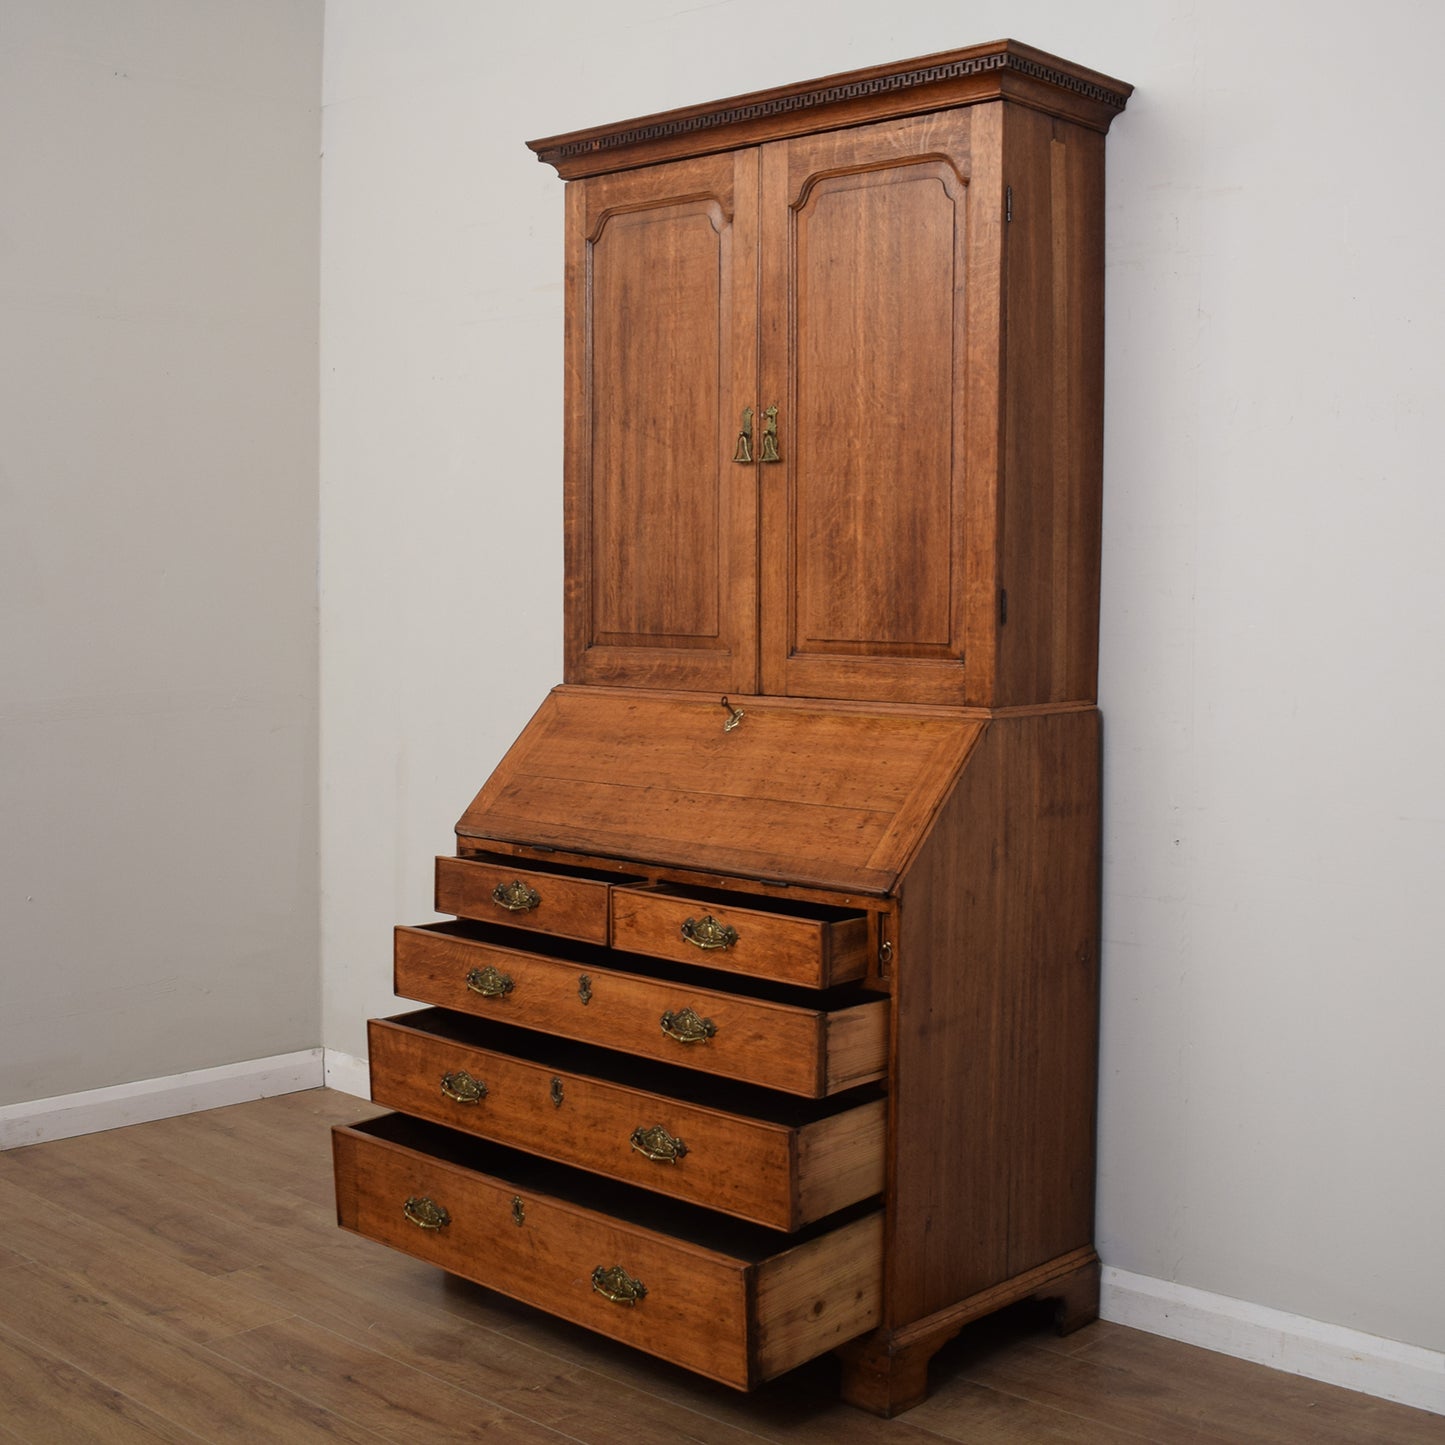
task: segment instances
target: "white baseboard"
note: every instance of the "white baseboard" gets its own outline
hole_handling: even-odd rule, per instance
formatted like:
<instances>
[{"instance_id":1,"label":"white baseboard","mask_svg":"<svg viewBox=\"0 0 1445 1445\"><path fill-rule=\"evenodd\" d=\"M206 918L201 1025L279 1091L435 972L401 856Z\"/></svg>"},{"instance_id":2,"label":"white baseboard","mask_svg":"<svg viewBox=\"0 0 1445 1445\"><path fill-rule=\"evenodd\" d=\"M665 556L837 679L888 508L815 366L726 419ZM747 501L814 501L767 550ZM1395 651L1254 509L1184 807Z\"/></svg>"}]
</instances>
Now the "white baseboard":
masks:
<instances>
[{"instance_id":1,"label":"white baseboard","mask_svg":"<svg viewBox=\"0 0 1445 1445\"><path fill-rule=\"evenodd\" d=\"M1445 1415L1445 1353L1410 1345L1262 1306L1105 1266L1101 1278L1101 1318L1326 1383Z\"/></svg>"},{"instance_id":2,"label":"white baseboard","mask_svg":"<svg viewBox=\"0 0 1445 1445\"><path fill-rule=\"evenodd\" d=\"M370 1100L370 1082L368 1060L328 1048L324 1052L324 1075L326 1087L350 1094L366 1100Z\"/></svg>"},{"instance_id":3,"label":"white baseboard","mask_svg":"<svg viewBox=\"0 0 1445 1445\"><path fill-rule=\"evenodd\" d=\"M324 1080L323 1049L317 1048L0 1107L0 1150L66 1138L321 1086Z\"/></svg>"}]
</instances>

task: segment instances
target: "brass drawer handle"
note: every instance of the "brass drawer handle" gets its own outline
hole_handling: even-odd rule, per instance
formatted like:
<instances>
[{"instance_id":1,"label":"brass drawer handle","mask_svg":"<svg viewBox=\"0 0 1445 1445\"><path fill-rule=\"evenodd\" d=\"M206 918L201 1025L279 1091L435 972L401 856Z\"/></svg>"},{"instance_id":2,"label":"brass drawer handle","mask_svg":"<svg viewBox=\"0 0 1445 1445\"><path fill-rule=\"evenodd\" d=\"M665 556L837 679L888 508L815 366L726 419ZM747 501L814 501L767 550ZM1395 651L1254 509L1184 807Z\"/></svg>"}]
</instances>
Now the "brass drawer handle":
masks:
<instances>
[{"instance_id":1,"label":"brass drawer handle","mask_svg":"<svg viewBox=\"0 0 1445 1445\"><path fill-rule=\"evenodd\" d=\"M444 1073L441 1078L440 1087L443 1094L459 1103L469 1105L478 1103L488 1095L488 1089L484 1082L476 1079L463 1069L455 1072Z\"/></svg>"},{"instance_id":2,"label":"brass drawer handle","mask_svg":"<svg viewBox=\"0 0 1445 1445\"><path fill-rule=\"evenodd\" d=\"M616 1304L632 1307L649 1293L641 1280L629 1276L619 1264L608 1268L598 1265L591 1274L591 1282L593 1290Z\"/></svg>"},{"instance_id":3,"label":"brass drawer handle","mask_svg":"<svg viewBox=\"0 0 1445 1445\"><path fill-rule=\"evenodd\" d=\"M518 879L508 884L498 884L492 894L493 902L510 912L521 912L530 911L538 907L542 901L539 893L533 888Z\"/></svg>"},{"instance_id":4,"label":"brass drawer handle","mask_svg":"<svg viewBox=\"0 0 1445 1445\"><path fill-rule=\"evenodd\" d=\"M681 1043L688 1044L711 1039L718 1031L712 1020L700 1017L690 1006L676 1012L670 1010L663 1013L660 1022L662 1032Z\"/></svg>"},{"instance_id":5,"label":"brass drawer handle","mask_svg":"<svg viewBox=\"0 0 1445 1445\"><path fill-rule=\"evenodd\" d=\"M681 926L681 935L684 940L703 950L728 949L739 941L739 932L730 925L723 924L710 914L706 914L701 919L687 918Z\"/></svg>"},{"instance_id":6,"label":"brass drawer handle","mask_svg":"<svg viewBox=\"0 0 1445 1445\"><path fill-rule=\"evenodd\" d=\"M630 1135L631 1148L651 1161L670 1164L676 1163L689 1152L683 1140L670 1134L661 1124L649 1128L639 1127Z\"/></svg>"},{"instance_id":7,"label":"brass drawer handle","mask_svg":"<svg viewBox=\"0 0 1445 1445\"><path fill-rule=\"evenodd\" d=\"M484 997L493 998L506 996L513 990L514 982L511 977L501 972L492 965L479 969L473 968L466 975L466 985L467 989Z\"/></svg>"},{"instance_id":8,"label":"brass drawer handle","mask_svg":"<svg viewBox=\"0 0 1445 1445\"><path fill-rule=\"evenodd\" d=\"M418 1227L427 1230L440 1230L451 1222L448 1211L429 1197L419 1197L413 1196L407 1198L403 1205L403 1213L408 1220Z\"/></svg>"}]
</instances>

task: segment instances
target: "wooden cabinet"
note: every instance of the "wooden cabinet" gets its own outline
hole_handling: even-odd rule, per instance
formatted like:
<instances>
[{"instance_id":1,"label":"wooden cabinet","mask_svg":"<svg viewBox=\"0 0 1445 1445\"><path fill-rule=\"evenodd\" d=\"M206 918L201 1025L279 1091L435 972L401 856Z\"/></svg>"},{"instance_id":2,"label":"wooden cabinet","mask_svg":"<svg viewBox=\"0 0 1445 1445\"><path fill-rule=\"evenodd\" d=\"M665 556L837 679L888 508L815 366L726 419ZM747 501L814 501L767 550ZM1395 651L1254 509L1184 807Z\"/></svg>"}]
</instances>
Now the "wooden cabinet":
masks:
<instances>
[{"instance_id":1,"label":"wooden cabinet","mask_svg":"<svg viewBox=\"0 0 1445 1445\"><path fill-rule=\"evenodd\" d=\"M1095 685L1102 338L1102 133L1015 102L900 115L664 163L580 176L568 186L567 548L566 677L573 682L986 706L1093 700ZM559 137L533 146L566 173L599 165L597 150L576 159Z\"/></svg>"},{"instance_id":2,"label":"wooden cabinet","mask_svg":"<svg viewBox=\"0 0 1445 1445\"><path fill-rule=\"evenodd\" d=\"M457 855L437 860L436 908L457 921L396 930L395 990L428 1008L371 1025L373 1095L399 1112L335 1137L340 1222L476 1281L744 1389L832 1348L844 1358L844 1397L886 1415L924 1397L929 1357L968 1321L1020 1298L1056 1299L1064 1329L1097 1314L1098 1262L1092 1243L1098 964L1099 720L1094 708L1101 468L1103 136L1129 87L1008 41L532 143L567 179L566 674L457 822Z\"/></svg>"}]
</instances>

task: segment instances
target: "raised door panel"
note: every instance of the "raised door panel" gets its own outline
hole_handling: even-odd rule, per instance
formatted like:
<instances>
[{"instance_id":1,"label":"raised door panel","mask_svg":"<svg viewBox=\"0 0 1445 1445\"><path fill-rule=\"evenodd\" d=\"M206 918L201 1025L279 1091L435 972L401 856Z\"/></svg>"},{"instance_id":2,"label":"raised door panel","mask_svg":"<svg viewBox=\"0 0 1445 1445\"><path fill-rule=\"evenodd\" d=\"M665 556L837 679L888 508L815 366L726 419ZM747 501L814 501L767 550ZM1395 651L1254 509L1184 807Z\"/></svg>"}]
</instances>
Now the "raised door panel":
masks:
<instances>
[{"instance_id":1,"label":"raised door panel","mask_svg":"<svg viewBox=\"0 0 1445 1445\"><path fill-rule=\"evenodd\" d=\"M756 385L756 151L743 151L573 183L568 200L567 677L569 681L754 691L756 678L756 469L732 463L742 407L750 405Z\"/></svg>"},{"instance_id":2,"label":"raised door panel","mask_svg":"<svg viewBox=\"0 0 1445 1445\"><path fill-rule=\"evenodd\" d=\"M764 149L762 223L763 401L779 407L777 463L762 466L764 556L763 626L764 690L795 695L963 703L969 580L975 571L965 489L970 428L969 358L971 293L971 115L962 111L782 142Z\"/></svg>"}]
</instances>

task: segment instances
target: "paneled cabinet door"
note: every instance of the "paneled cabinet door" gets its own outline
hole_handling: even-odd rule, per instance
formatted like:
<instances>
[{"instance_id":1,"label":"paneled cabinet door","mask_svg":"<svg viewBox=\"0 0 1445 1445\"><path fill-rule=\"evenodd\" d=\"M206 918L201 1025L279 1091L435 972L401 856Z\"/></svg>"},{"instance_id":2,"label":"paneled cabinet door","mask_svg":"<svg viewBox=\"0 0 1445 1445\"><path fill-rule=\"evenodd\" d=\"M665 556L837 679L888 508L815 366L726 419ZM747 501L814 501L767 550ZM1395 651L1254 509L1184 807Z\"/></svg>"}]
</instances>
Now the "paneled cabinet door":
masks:
<instances>
[{"instance_id":1,"label":"paneled cabinet door","mask_svg":"<svg viewBox=\"0 0 1445 1445\"><path fill-rule=\"evenodd\" d=\"M966 514L968 468L984 476L994 467L999 368L997 288L970 279L997 274L998 216L980 224L970 206L972 129L994 124L997 107L980 107L779 141L764 148L762 163L762 391L765 405L779 404L778 462L762 471L762 688L769 693L898 701L966 702L963 668L971 606L991 624L993 567L983 542L992 532Z\"/></svg>"},{"instance_id":2,"label":"paneled cabinet door","mask_svg":"<svg viewBox=\"0 0 1445 1445\"><path fill-rule=\"evenodd\" d=\"M757 149L747 149L572 182L568 188L567 244L566 677L571 682L756 692L757 486L754 467L734 462L744 406L750 406L757 380Z\"/></svg>"},{"instance_id":3,"label":"paneled cabinet door","mask_svg":"<svg viewBox=\"0 0 1445 1445\"><path fill-rule=\"evenodd\" d=\"M568 681L943 704L968 701L962 663L976 631L979 660L991 656L995 608L991 518L969 518L964 497L972 468L986 497L997 459L999 215L979 225L969 206L972 131L999 123L965 109L815 135L574 182L569 186Z\"/></svg>"}]
</instances>

